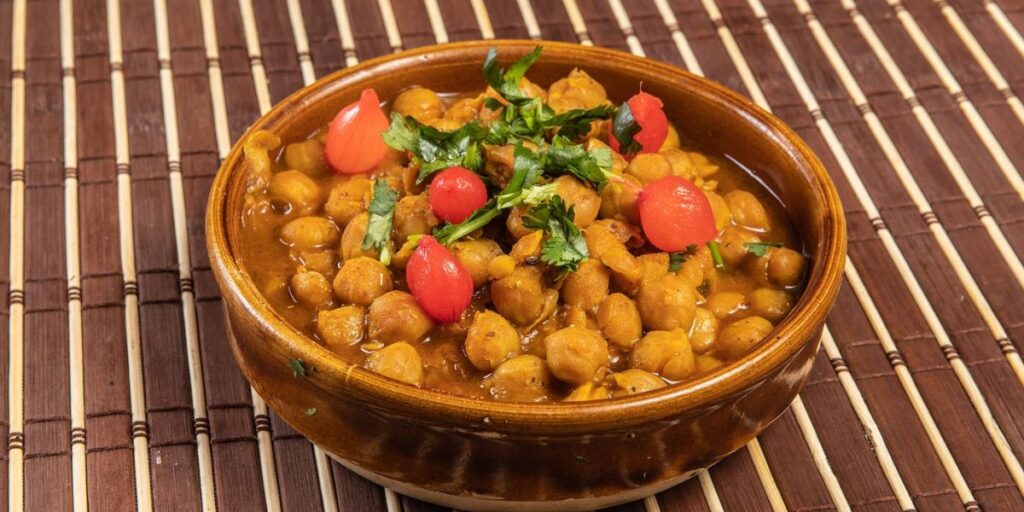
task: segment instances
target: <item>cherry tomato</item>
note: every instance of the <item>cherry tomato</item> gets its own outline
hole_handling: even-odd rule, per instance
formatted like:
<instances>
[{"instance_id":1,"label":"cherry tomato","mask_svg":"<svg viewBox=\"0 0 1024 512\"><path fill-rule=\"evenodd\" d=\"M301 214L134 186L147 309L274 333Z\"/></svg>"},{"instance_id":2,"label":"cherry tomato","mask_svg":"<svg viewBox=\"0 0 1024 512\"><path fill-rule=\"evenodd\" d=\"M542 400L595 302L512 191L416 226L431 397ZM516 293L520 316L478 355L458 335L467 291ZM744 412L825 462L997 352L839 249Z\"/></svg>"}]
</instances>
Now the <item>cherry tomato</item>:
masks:
<instances>
[{"instance_id":1,"label":"cherry tomato","mask_svg":"<svg viewBox=\"0 0 1024 512\"><path fill-rule=\"evenodd\" d=\"M667 117L662 108L663 104L661 100L655 96L642 91L630 98L627 102L634 119L641 128L639 132L634 135L634 140L641 145L640 153L647 153L658 152L668 135L668 122ZM609 123L609 144L615 152L620 152L620 144L611 131L611 126Z\"/></svg>"},{"instance_id":2,"label":"cherry tomato","mask_svg":"<svg viewBox=\"0 0 1024 512\"><path fill-rule=\"evenodd\" d=\"M421 238L416 249L409 258L406 269L406 279L409 290L422 309L434 320L440 323L451 323L459 320L463 312L470 304L473 292L473 284L471 275L447 248L438 243L432 236L427 235Z\"/></svg>"},{"instance_id":3,"label":"cherry tomato","mask_svg":"<svg viewBox=\"0 0 1024 512\"><path fill-rule=\"evenodd\" d=\"M460 223L487 202L487 190L484 183L477 174L465 168L456 166L450 167L436 175L430 185L428 197L431 208L437 217L451 223Z\"/></svg>"},{"instance_id":4,"label":"cherry tomato","mask_svg":"<svg viewBox=\"0 0 1024 512\"><path fill-rule=\"evenodd\" d=\"M382 162L389 150L381 135L388 127L389 121L380 105L379 99L374 89L366 89L361 92L360 100L343 108L330 123L324 150L327 161L338 174L357 174L369 172Z\"/></svg>"},{"instance_id":5,"label":"cherry tomato","mask_svg":"<svg viewBox=\"0 0 1024 512\"><path fill-rule=\"evenodd\" d=\"M637 204L644 233L651 244L663 251L670 252L682 251L691 245L703 245L717 236L713 213L709 202L703 192L690 181L676 176L667 176L647 184L639 194Z\"/></svg>"}]
</instances>

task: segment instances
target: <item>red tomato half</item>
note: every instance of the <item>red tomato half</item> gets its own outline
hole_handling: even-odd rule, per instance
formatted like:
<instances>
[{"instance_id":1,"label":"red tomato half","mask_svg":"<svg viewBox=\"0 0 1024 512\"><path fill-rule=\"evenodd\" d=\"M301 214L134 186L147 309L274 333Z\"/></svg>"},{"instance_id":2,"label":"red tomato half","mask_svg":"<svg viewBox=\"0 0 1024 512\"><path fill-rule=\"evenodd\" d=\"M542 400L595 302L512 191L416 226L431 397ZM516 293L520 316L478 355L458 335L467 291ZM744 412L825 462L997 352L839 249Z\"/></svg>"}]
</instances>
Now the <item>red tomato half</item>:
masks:
<instances>
[{"instance_id":1,"label":"red tomato half","mask_svg":"<svg viewBox=\"0 0 1024 512\"><path fill-rule=\"evenodd\" d=\"M701 246L714 239L717 235L712 209L704 193L690 181L676 176L667 176L652 182L645 186L638 196L637 203L642 226L645 235L652 245L663 251L670 252L682 251L691 245Z\"/></svg>"},{"instance_id":2,"label":"red tomato half","mask_svg":"<svg viewBox=\"0 0 1024 512\"><path fill-rule=\"evenodd\" d=\"M431 208L437 217L451 223L457 223L461 222L486 203L488 196L486 186L477 174L463 167L450 167L435 176L430 184L428 197Z\"/></svg>"},{"instance_id":3,"label":"red tomato half","mask_svg":"<svg viewBox=\"0 0 1024 512\"><path fill-rule=\"evenodd\" d=\"M472 277L450 251L429 235L421 238L416 249L408 261L406 269L406 279L409 290L422 309L434 320L441 323L451 323L459 320L463 312L470 304L473 292Z\"/></svg>"},{"instance_id":4,"label":"red tomato half","mask_svg":"<svg viewBox=\"0 0 1024 512\"><path fill-rule=\"evenodd\" d=\"M382 162L387 153L388 147L380 135L389 127L389 121L380 105L379 99L374 89L364 89L361 94L359 101L351 104L342 109L330 123L325 145L325 156L327 161L336 172L343 174L357 174L369 172Z\"/></svg>"},{"instance_id":5,"label":"red tomato half","mask_svg":"<svg viewBox=\"0 0 1024 512\"><path fill-rule=\"evenodd\" d=\"M663 110L663 102L655 96L641 91L629 99L627 103L636 122L642 129L634 135L634 140L641 145L640 153L647 153L658 152L668 135L668 122L667 117ZM615 152L620 152L620 144L611 131L611 124L609 124L609 144Z\"/></svg>"}]
</instances>

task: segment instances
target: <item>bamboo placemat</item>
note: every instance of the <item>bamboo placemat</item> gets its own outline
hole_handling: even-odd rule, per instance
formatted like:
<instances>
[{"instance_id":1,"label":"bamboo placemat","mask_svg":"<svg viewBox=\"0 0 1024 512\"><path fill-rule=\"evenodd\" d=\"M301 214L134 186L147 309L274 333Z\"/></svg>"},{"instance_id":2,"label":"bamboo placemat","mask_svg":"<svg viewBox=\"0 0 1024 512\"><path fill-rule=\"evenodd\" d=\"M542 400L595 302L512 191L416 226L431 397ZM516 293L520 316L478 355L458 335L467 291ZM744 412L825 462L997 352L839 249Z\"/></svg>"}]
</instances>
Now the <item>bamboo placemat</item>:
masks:
<instances>
[{"instance_id":1,"label":"bamboo placemat","mask_svg":"<svg viewBox=\"0 0 1024 512\"><path fill-rule=\"evenodd\" d=\"M1024 338L1024 104L1024 3L1010 0L649 0L27 0L0 0L0 193L0 372L0 430L7 438L0 501L10 511L233 510L416 511L436 508L374 486L331 461L269 411L243 380L227 347L221 307L206 257L203 224L206 190L229 146L272 103L330 71L380 54L437 42L502 37L564 40L613 47L675 64L739 90L792 125L813 147L833 174L847 210L851 240L846 280L807 386L791 408L758 439L699 477L649 500L620 507L622 511L695 510L1024 510L1024 366L1015 346Z\"/></svg>"}]
</instances>

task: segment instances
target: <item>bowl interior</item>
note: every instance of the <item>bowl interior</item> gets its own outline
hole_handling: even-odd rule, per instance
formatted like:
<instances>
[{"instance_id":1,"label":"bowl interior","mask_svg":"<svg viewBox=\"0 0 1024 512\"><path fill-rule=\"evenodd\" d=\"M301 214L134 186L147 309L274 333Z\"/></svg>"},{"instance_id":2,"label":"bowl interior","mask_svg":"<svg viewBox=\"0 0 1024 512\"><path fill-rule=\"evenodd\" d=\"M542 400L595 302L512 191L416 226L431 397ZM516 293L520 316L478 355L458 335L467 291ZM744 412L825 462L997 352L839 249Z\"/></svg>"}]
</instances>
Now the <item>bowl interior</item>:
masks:
<instances>
[{"instance_id":1,"label":"bowl interior","mask_svg":"<svg viewBox=\"0 0 1024 512\"><path fill-rule=\"evenodd\" d=\"M586 414L602 415L611 408L646 407L648 411L667 411L716 400L743 390L792 357L802 345L813 342L837 293L845 250L845 228L839 199L824 169L806 146L787 126L746 99L722 86L668 65L611 50L544 41L544 55L528 72L529 79L545 87L578 66L604 85L612 102L620 103L636 92L638 86L663 99L668 118L703 151L732 157L744 164L780 198L799 233L811 265L807 288L791 313L764 343L737 361L681 385L633 397L574 404L506 404L459 397L400 385L360 369L351 373L351 366L307 339L276 315L241 268L232 274L249 310L289 338L291 350L301 350L309 357L327 357L326 366L346 377L345 383L374 389L395 399L417 403L424 401L469 412L507 413L509 419L523 419L535 415L552 415L582 422ZM325 124L344 106L357 100L361 89L374 88L382 99L390 99L414 84L442 92L480 91L485 87L480 68L488 48L497 45L502 62L506 64L533 49L537 41L482 41L429 47L369 61L326 77L286 99L249 129L269 129L286 142L301 139ZM212 215L219 215L223 230L215 230L209 241L214 252L221 243L227 260L238 254L238 231L246 167L237 144L217 178L225 195L211 198Z\"/></svg>"}]
</instances>

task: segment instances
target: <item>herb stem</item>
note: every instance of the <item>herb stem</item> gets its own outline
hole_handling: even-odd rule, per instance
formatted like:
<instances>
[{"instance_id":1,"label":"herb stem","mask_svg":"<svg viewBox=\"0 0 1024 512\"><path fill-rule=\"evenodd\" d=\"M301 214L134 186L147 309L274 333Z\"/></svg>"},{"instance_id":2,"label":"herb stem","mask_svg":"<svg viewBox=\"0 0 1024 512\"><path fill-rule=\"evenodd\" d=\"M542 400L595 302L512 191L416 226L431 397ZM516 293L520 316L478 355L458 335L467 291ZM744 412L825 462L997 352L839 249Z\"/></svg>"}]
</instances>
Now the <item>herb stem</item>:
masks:
<instances>
[{"instance_id":1,"label":"herb stem","mask_svg":"<svg viewBox=\"0 0 1024 512\"><path fill-rule=\"evenodd\" d=\"M453 242L485 226L500 214L501 210L495 206L491 206L488 210L461 224L454 226L452 230L437 239L443 245L449 245Z\"/></svg>"},{"instance_id":2,"label":"herb stem","mask_svg":"<svg viewBox=\"0 0 1024 512\"><path fill-rule=\"evenodd\" d=\"M725 265L724 261L720 252L719 247L716 241L712 240L707 243L714 265L716 269L720 270L724 269Z\"/></svg>"}]
</instances>

